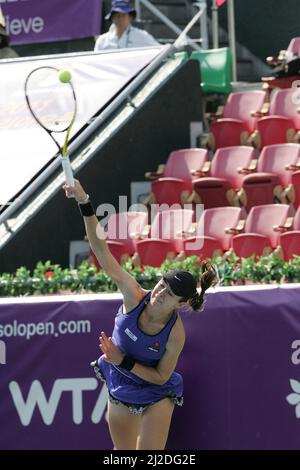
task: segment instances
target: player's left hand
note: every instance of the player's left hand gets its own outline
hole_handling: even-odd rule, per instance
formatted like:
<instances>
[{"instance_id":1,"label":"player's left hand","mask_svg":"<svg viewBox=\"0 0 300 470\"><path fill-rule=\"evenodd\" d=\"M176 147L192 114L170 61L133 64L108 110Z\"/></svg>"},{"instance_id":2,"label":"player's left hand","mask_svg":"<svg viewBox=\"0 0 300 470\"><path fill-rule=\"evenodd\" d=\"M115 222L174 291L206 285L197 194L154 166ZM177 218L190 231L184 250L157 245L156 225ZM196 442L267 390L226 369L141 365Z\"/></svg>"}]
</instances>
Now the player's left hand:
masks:
<instances>
[{"instance_id":1,"label":"player's left hand","mask_svg":"<svg viewBox=\"0 0 300 470\"><path fill-rule=\"evenodd\" d=\"M111 337L107 337L107 336L103 330L99 338L99 346L104 355L104 358L106 361L116 365L119 365L122 361L124 357L124 355L120 350L113 342Z\"/></svg>"}]
</instances>

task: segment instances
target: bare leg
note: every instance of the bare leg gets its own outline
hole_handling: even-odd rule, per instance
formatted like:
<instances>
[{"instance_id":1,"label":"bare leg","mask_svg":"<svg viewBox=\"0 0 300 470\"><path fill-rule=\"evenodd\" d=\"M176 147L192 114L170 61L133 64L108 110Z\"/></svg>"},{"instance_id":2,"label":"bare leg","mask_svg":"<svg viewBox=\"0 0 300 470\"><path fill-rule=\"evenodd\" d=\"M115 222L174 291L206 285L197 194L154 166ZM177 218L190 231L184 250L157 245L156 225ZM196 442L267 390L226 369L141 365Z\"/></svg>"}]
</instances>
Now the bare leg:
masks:
<instances>
[{"instance_id":1,"label":"bare leg","mask_svg":"<svg viewBox=\"0 0 300 470\"><path fill-rule=\"evenodd\" d=\"M140 431L141 421L141 415L134 415L130 413L128 409L125 405L121 404L114 404L108 401L108 420L110 432L113 441L114 449L119 450L135 450L137 445L137 439Z\"/></svg>"},{"instance_id":2,"label":"bare leg","mask_svg":"<svg viewBox=\"0 0 300 470\"><path fill-rule=\"evenodd\" d=\"M166 398L149 407L144 413L142 417L141 430L138 440L137 450L160 450L164 449L167 441L174 405L169 398Z\"/></svg>"}]
</instances>

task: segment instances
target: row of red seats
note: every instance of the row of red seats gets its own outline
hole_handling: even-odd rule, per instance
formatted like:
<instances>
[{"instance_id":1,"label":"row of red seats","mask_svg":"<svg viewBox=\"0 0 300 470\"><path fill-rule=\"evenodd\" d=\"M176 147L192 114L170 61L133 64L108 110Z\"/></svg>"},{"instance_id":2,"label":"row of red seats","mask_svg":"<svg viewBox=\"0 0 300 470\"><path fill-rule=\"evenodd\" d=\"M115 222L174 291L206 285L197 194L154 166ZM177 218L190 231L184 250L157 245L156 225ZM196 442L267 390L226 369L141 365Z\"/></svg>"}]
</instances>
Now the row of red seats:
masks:
<instances>
[{"instance_id":1,"label":"row of red seats","mask_svg":"<svg viewBox=\"0 0 300 470\"><path fill-rule=\"evenodd\" d=\"M256 152L253 148L245 146L224 147L217 150L211 162L208 161L208 152L204 149L182 149L171 153L164 168L160 168L162 172L148 173L145 176L152 181L150 198L146 199L148 203L166 204L171 205L177 203L203 203L206 208L225 206L229 205L244 206L247 212L256 205L276 202L293 203L296 209L300 203L300 170L300 148L300 144L280 144L264 147L258 159Z\"/></svg>"},{"instance_id":2,"label":"row of red seats","mask_svg":"<svg viewBox=\"0 0 300 470\"><path fill-rule=\"evenodd\" d=\"M208 147L212 149L231 146L251 144L260 149L267 145L291 142L298 142L299 138L300 124L300 91L296 86L291 88L275 90L271 98L270 104L266 102L268 98L265 92L261 90L255 90L231 93L228 98L222 113L212 116L215 120L211 121L208 143Z\"/></svg>"},{"instance_id":3,"label":"row of red seats","mask_svg":"<svg viewBox=\"0 0 300 470\"><path fill-rule=\"evenodd\" d=\"M151 226L147 225L148 213L136 212L128 212L112 215L106 227L108 245L115 258L120 262L131 256L135 256L135 261L143 265L160 266L164 260L178 255L197 256L203 259L225 254L231 249L240 257L248 257L254 254L258 256L268 253L275 249L280 250L285 260L291 259L294 253L300 255L300 207L297 211L293 219L290 215L290 206L283 204L272 204L253 207L244 221L242 211L239 207L223 207L204 210L197 222L194 221L195 213L191 210L185 209L169 210L158 212L155 216Z\"/></svg>"}]
</instances>

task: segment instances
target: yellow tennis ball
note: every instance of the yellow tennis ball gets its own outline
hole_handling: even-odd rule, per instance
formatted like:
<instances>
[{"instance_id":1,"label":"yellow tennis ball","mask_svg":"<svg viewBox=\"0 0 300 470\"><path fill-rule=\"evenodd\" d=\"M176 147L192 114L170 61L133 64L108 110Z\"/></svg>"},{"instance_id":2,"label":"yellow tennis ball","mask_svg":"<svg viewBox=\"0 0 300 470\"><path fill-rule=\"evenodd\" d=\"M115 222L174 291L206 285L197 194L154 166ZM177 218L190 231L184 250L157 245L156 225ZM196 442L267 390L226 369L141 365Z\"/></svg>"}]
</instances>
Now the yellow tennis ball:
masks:
<instances>
[{"instance_id":1,"label":"yellow tennis ball","mask_svg":"<svg viewBox=\"0 0 300 470\"><path fill-rule=\"evenodd\" d=\"M58 76L60 81L64 83L68 83L70 82L72 77L70 71L66 70L61 70Z\"/></svg>"}]
</instances>

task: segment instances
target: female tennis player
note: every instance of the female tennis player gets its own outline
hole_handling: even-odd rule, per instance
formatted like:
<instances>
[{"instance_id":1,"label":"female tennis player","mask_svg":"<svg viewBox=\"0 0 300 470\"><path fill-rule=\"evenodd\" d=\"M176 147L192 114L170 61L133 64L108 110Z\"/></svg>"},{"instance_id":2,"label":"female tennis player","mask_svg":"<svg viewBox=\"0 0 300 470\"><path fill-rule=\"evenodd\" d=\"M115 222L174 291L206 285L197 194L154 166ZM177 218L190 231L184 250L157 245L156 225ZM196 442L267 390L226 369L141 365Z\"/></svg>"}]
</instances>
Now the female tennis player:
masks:
<instances>
[{"instance_id":1,"label":"female tennis player","mask_svg":"<svg viewBox=\"0 0 300 470\"><path fill-rule=\"evenodd\" d=\"M123 296L123 303L116 314L114 329L111 338L106 332L100 331L99 346L102 353L100 358L92 364L98 377L105 381L109 391L108 416L109 430L116 450L164 450L167 441L174 405L183 405L183 383L181 375L174 371L185 342L184 327L178 311L180 306L186 302L193 310L200 310L203 305L205 291L216 282L217 277L215 269L208 263L202 265L202 272L200 280L200 293L198 293L196 279L187 271L178 270L167 272L150 292L142 288L136 280L120 266L109 250L88 195L76 179L74 187L64 186L67 197L75 196L85 223L86 231L91 247L101 266L117 285Z\"/></svg>"}]
</instances>

